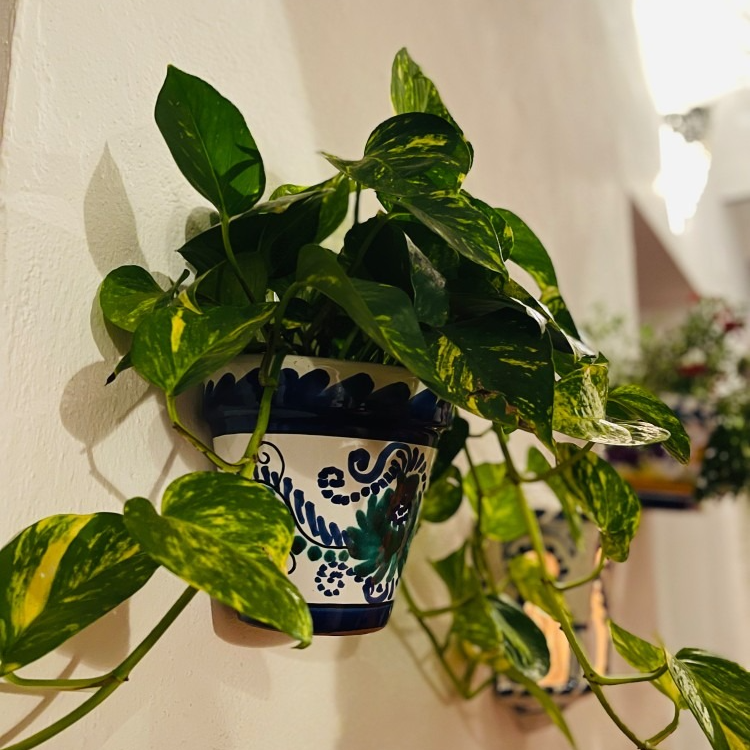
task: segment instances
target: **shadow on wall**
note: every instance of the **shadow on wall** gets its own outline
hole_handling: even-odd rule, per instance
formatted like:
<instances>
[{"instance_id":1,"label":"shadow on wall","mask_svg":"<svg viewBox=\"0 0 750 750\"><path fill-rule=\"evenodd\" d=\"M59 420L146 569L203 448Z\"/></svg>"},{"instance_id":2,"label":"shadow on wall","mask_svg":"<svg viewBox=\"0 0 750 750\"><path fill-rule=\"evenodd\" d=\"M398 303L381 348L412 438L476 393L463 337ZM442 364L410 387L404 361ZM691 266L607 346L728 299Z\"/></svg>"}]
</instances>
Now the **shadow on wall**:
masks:
<instances>
[{"instance_id":1,"label":"shadow on wall","mask_svg":"<svg viewBox=\"0 0 750 750\"><path fill-rule=\"evenodd\" d=\"M105 361L86 366L74 375L65 387L60 404L61 421L67 431L84 446L91 474L109 495L124 503L128 497L96 462L95 449L153 396L153 390L132 371L123 372L111 385L105 385L116 363L129 348L131 335L106 324L97 301L93 299L91 308L90 321L92 336ZM88 248L95 265L103 277L116 267L132 264L147 265L139 243L136 221L119 169L106 146L91 178L84 200L84 218ZM159 422L164 442L173 444L157 478L147 495L152 498L165 482L176 459L181 456L191 468L206 468L188 447L175 441L167 415L162 410ZM189 413L186 418L189 423L194 419L194 403L189 399L183 400ZM188 232L193 222L203 222L205 217L188 217Z\"/></svg>"}]
</instances>

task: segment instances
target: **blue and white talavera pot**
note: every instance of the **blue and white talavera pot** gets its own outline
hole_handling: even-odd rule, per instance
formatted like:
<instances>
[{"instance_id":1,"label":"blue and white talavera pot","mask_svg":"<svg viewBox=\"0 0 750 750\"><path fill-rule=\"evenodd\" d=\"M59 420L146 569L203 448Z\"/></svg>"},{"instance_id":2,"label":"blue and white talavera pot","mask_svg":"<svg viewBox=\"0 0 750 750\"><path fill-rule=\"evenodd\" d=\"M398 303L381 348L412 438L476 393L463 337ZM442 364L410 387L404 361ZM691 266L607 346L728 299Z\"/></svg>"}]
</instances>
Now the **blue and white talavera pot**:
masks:
<instances>
[{"instance_id":1,"label":"blue and white talavera pot","mask_svg":"<svg viewBox=\"0 0 750 750\"><path fill-rule=\"evenodd\" d=\"M536 510L542 532L547 556L546 567L556 575L558 582L573 581L587 576L596 566L599 553L599 531L593 523L581 516L582 534L580 546L576 546L571 536L568 522L558 510ZM557 622L541 609L519 597L519 603L545 634L550 655L551 666L547 674L539 683L560 708L564 708L577 698L587 693L589 689L579 664ZM604 584L601 577L565 593L573 619L575 629L597 672L606 674L610 657L609 634L607 623L608 611ZM497 693L517 711L524 725L531 727L547 721L547 716L539 703L519 684L501 675L496 686ZM502 565L506 566L510 560L520 555L536 555L527 536L501 546Z\"/></svg>"},{"instance_id":2,"label":"blue and white talavera pot","mask_svg":"<svg viewBox=\"0 0 750 750\"><path fill-rule=\"evenodd\" d=\"M416 526L422 498L427 486L437 440L453 413L404 368L287 355L281 370L279 385L273 399L270 421L259 455L255 479L271 488L289 509L297 529L288 565L289 575L310 606L315 634L359 634L382 629L390 616L396 588ZM233 462L242 456L256 422L262 391L259 381L260 358L245 355L214 375L204 388L203 412L211 431L216 453Z\"/></svg>"}]
</instances>

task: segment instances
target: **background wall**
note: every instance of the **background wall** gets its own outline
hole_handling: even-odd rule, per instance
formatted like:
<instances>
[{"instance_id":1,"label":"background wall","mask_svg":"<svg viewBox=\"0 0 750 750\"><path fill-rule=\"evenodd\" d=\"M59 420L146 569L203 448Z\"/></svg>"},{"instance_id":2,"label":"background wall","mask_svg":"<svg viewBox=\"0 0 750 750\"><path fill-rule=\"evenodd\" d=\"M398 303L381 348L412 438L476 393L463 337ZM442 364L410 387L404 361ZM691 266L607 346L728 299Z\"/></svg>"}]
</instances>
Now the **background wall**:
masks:
<instances>
[{"instance_id":1,"label":"background wall","mask_svg":"<svg viewBox=\"0 0 750 750\"><path fill-rule=\"evenodd\" d=\"M77 0L16 0L0 168L2 187L0 266L1 373L6 392L0 447L3 494L0 543L45 514L120 509L125 499L138 494L157 499L170 478L198 464L174 438L154 393L128 372L105 390L102 384L118 356L93 300L102 277L118 265L137 262L174 277L188 214L202 202L178 174L154 124L151 111L168 62L208 79L243 110L263 154L272 187L283 181L312 184L330 174L319 150L355 158L372 127L390 114L388 94L391 59L405 45L433 79L476 148L477 162L466 187L489 201L515 210L536 229L558 264L563 290L576 315L584 317L601 301L612 311L634 311L636 300L630 201L637 197L657 224L664 212L648 188L658 169L657 119L643 85L628 0L463 0L368 1L362 0L214 0L210 7L198 0ZM525 735L489 693L468 704L454 699L408 614L398 605L393 624L379 634L347 639L320 639L302 653L242 629L201 595L121 690L92 716L48 745L61 750L304 748L373 750L377 748L560 748L565 745L550 727ZM748 663L746 583L737 564L746 554L740 535L742 507L721 505L692 516L648 515L628 566L617 571L610 593L620 623L648 637L658 630L670 646L702 645ZM157 576L139 596L27 674L94 673L112 666L147 632L182 586L166 574ZM39 726L81 701L79 696L21 697L4 687L0 746ZM567 713L583 750L629 747L588 697ZM641 688L616 693L614 703L648 735L672 718L670 709ZM719 266L729 285L744 284L746 260L733 255ZM668 748L692 750L707 744L688 728ZM428 530L416 544L416 553L435 551L440 541ZM411 575L426 574L413 562ZM714 264L696 254L695 263Z\"/></svg>"}]
</instances>

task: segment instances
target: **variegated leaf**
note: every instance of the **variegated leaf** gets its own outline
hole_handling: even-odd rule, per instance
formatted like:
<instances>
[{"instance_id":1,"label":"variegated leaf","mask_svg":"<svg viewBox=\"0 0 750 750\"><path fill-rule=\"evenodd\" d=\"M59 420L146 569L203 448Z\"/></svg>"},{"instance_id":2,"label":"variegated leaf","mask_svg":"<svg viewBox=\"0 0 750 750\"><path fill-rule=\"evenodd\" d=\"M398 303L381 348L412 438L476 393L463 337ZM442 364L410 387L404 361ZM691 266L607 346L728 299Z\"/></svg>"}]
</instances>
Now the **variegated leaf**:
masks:
<instances>
[{"instance_id":1,"label":"variegated leaf","mask_svg":"<svg viewBox=\"0 0 750 750\"><path fill-rule=\"evenodd\" d=\"M516 555L508 563L508 569L513 583L522 599L536 605L556 619L558 611L567 611L568 606L563 594L545 583L542 564L534 553Z\"/></svg>"},{"instance_id":2,"label":"variegated leaf","mask_svg":"<svg viewBox=\"0 0 750 750\"><path fill-rule=\"evenodd\" d=\"M273 192L271 199L283 196L303 197L307 195L315 196L320 195L320 204L316 231L309 241L318 243L330 236L342 223L347 215L349 207L349 198L353 184L344 174L339 173L330 179L311 187L306 187L287 184L281 186Z\"/></svg>"},{"instance_id":3,"label":"variegated leaf","mask_svg":"<svg viewBox=\"0 0 750 750\"><path fill-rule=\"evenodd\" d=\"M566 468L561 475L566 481L569 488L574 488L583 509L600 530L603 555L617 562L624 562L628 557L630 544L637 530L640 520L640 501L629 484L622 479L614 468L605 460L589 452ZM572 459L580 449L573 444L558 444L559 460L564 461Z\"/></svg>"},{"instance_id":4,"label":"variegated leaf","mask_svg":"<svg viewBox=\"0 0 750 750\"><path fill-rule=\"evenodd\" d=\"M711 653L697 649L682 649L674 657L668 656L669 669L683 696L711 742L713 749L727 747L731 750L742 750L750 746L750 673L738 664Z\"/></svg>"},{"instance_id":5,"label":"variegated leaf","mask_svg":"<svg viewBox=\"0 0 750 750\"><path fill-rule=\"evenodd\" d=\"M265 303L242 308L216 307L199 314L182 307L168 308L157 311L144 320L135 332L131 353L133 365L141 376L170 395L177 395L189 387L198 383L239 354L253 338L260 327L269 320L275 309L275 303Z\"/></svg>"},{"instance_id":6,"label":"variegated leaf","mask_svg":"<svg viewBox=\"0 0 750 750\"><path fill-rule=\"evenodd\" d=\"M193 187L216 207L223 216L228 217L238 215L251 208L262 195L265 185L265 174L260 153L242 115L234 105L206 82L169 65L166 77L158 96L155 109L156 122L179 169Z\"/></svg>"},{"instance_id":7,"label":"variegated leaf","mask_svg":"<svg viewBox=\"0 0 750 750\"><path fill-rule=\"evenodd\" d=\"M6 674L34 661L52 650L130 597L144 585L157 567L126 531L121 514L98 513L89 515L59 515L46 518L27 528L0 551L0 674Z\"/></svg>"},{"instance_id":8,"label":"variegated leaf","mask_svg":"<svg viewBox=\"0 0 750 750\"><path fill-rule=\"evenodd\" d=\"M416 245L405 235L406 243L410 264L410 273L414 296L414 310L419 321L434 327L442 326L447 322L449 310L449 297L446 287L446 280L432 264Z\"/></svg>"},{"instance_id":9,"label":"variegated leaf","mask_svg":"<svg viewBox=\"0 0 750 750\"><path fill-rule=\"evenodd\" d=\"M529 274L538 285L542 294L542 301L551 312L557 323L571 335L579 337L574 321L559 291L557 278L553 263L546 249L536 235L520 217L505 208L494 209L502 216L512 231L513 235L512 260Z\"/></svg>"},{"instance_id":10,"label":"variegated leaf","mask_svg":"<svg viewBox=\"0 0 750 750\"><path fill-rule=\"evenodd\" d=\"M594 442L615 445L640 445L661 442L669 438L669 431L648 422L630 421L615 421L607 416L606 412L608 401L608 384L607 365L600 362L594 363L581 363L574 369L562 377L555 385L555 394L553 426L555 430L571 437Z\"/></svg>"},{"instance_id":11,"label":"variegated leaf","mask_svg":"<svg viewBox=\"0 0 750 750\"><path fill-rule=\"evenodd\" d=\"M363 158L357 161L345 160L329 154L324 154L329 162L350 178L364 187L371 188L392 198L423 195L444 191L452 193L458 191L471 165L472 157L469 147L462 135L449 123L440 117L424 113L408 113L394 116L379 125L371 134L367 142Z\"/></svg>"},{"instance_id":12,"label":"variegated leaf","mask_svg":"<svg viewBox=\"0 0 750 750\"><path fill-rule=\"evenodd\" d=\"M613 644L618 653L634 668L645 673L658 670L666 665L666 655L663 648L657 647L622 628L610 620L609 626ZM668 671L650 683L682 709L688 707Z\"/></svg>"},{"instance_id":13,"label":"variegated leaf","mask_svg":"<svg viewBox=\"0 0 750 750\"><path fill-rule=\"evenodd\" d=\"M105 318L118 327L131 332L135 331L142 319L152 311L158 303L165 299L168 295L145 269L138 266L122 266L110 272L103 281L99 293L99 302Z\"/></svg>"},{"instance_id":14,"label":"variegated leaf","mask_svg":"<svg viewBox=\"0 0 750 750\"><path fill-rule=\"evenodd\" d=\"M549 339L532 320L511 310L505 310L469 321L444 327L435 335L428 337L431 355L443 390L453 394L452 401L465 409L493 421L509 422L509 408L528 424L546 445L551 445L551 421L554 390L554 373Z\"/></svg>"},{"instance_id":15,"label":"variegated leaf","mask_svg":"<svg viewBox=\"0 0 750 750\"><path fill-rule=\"evenodd\" d=\"M692 672L687 665L667 652L666 656L669 672L687 705L714 750L743 750L748 746L738 740L730 743L716 709L708 696L704 694L700 679L696 679Z\"/></svg>"},{"instance_id":16,"label":"variegated leaf","mask_svg":"<svg viewBox=\"0 0 750 750\"><path fill-rule=\"evenodd\" d=\"M408 211L428 228L444 239L452 248L473 262L491 269L507 280L508 274L504 261L509 257L513 243L512 233L499 215L481 201L462 191L458 193L438 193L431 195L416 195L399 201Z\"/></svg>"},{"instance_id":17,"label":"variegated leaf","mask_svg":"<svg viewBox=\"0 0 750 750\"><path fill-rule=\"evenodd\" d=\"M409 297L401 290L391 286L349 277L338 261L336 254L329 250L315 245L307 245L300 253L297 271L297 280L327 296L342 307L357 325L384 350L396 358L416 375L430 383L435 378L435 369L426 351L427 347Z\"/></svg>"},{"instance_id":18,"label":"variegated leaf","mask_svg":"<svg viewBox=\"0 0 750 750\"><path fill-rule=\"evenodd\" d=\"M690 439L676 414L664 403L654 395L642 387L635 385L628 385L615 388L609 394L607 404L608 413L613 417L624 420L639 419L652 424L661 430L668 431L669 436L664 443L664 447L674 458L685 464L690 458Z\"/></svg>"},{"instance_id":19,"label":"variegated leaf","mask_svg":"<svg viewBox=\"0 0 750 750\"><path fill-rule=\"evenodd\" d=\"M434 84L423 72L410 56L406 48L402 48L395 56L392 67L391 86L391 100L395 111L400 114L412 112L422 112L436 115L450 122L458 132L462 133L460 128L447 110Z\"/></svg>"},{"instance_id":20,"label":"variegated leaf","mask_svg":"<svg viewBox=\"0 0 750 750\"><path fill-rule=\"evenodd\" d=\"M125 507L125 523L132 534L149 554L177 576L246 616L282 631L299 640L301 646L309 645L312 635L311 617L302 596L283 571L283 562L291 549L293 524L283 505L268 488L237 476L199 472L182 478L168 488L165 494L165 509L160 516L147 500L139 498L130 499Z\"/></svg>"}]
</instances>

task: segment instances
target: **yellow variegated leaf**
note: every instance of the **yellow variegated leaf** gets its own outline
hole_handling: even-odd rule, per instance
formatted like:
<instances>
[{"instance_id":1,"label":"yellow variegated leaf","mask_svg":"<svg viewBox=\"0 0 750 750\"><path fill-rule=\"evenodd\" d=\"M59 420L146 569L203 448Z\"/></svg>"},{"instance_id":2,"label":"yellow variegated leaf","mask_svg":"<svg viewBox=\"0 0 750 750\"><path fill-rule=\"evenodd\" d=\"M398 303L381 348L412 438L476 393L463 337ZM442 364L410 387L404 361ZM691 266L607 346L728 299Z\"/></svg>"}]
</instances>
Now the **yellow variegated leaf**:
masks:
<instances>
[{"instance_id":1,"label":"yellow variegated leaf","mask_svg":"<svg viewBox=\"0 0 750 750\"><path fill-rule=\"evenodd\" d=\"M59 515L46 518L27 528L0 551L0 674L10 672L41 657L131 596L148 580L157 566L128 534L120 514L99 513L90 515Z\"/></svg>"},{"instance_id":2,"label":"yellow variegated leaf","mask_svg":"<svg viewBox=\"0 0 750 750\"><path fill-rule=\"evenodd\" d=\"M150 502L143 498L133 498L125 505L125 524L146 551L177 576L248 617L285 632L300 641L301 646L309 645L312 635L311 617L303 598L284 572L283 564L290 551L293 537L293 523L284 505L268 488L235 475L206 472L197 472L178 479L166 489L163 505L163 515L159 515Z\"/></svg>"}]
</instances>

